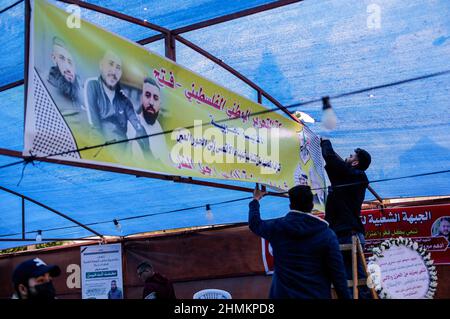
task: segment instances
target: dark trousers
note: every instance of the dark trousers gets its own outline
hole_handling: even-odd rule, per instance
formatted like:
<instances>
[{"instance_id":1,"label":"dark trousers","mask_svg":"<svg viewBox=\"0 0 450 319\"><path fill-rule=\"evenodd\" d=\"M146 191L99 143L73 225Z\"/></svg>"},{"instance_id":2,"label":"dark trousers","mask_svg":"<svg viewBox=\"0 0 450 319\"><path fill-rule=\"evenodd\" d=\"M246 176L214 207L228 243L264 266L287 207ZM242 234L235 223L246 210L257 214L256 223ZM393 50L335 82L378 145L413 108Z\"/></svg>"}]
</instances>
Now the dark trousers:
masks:
<instances>
[{"instance_id":1,"label":"dark trousers","mask_svg":"<svg viewBox=\"0 0 450 319\"><path fill-rule=\"evenodd\" d=\"M346 269L347 275L347 280L352 280L352 266L351 251L342 251L343 255L344 263ZM372 299L371 293L369 288L365 285L363 286L358 286L359 295L359 299ZM362 261L358 254L358 260L357 264L358 276L359 279L366 279L366 277L363 266ZM352 235L350 234L348 235L338 235L339 244L352 244ZM356 233L361 243L362 248L364 249L365 241L364 235L361 233ZM353 298L353 290L350 286L349 291L350 294Z\"/></svg>"}]
</instances>

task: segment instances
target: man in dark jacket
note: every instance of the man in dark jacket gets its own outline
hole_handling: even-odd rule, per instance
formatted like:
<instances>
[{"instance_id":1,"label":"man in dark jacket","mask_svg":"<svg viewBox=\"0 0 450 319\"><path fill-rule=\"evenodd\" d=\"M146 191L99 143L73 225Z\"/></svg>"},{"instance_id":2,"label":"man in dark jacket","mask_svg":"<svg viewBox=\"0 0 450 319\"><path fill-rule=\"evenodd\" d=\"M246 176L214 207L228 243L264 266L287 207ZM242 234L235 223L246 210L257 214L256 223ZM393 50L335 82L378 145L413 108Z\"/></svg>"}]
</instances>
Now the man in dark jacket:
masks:
<instances>
[{"instance_id":1,"label":"man in dark jacket","mask_svg":"<svg viewBox=\"0 0 450 319\"><path fill-rule=\"evenodd\" d=\"M357 235L363 247L365 243L364 235L365 231L360 217L361 211L361 207L365 197L365 193L369 183L365 171L369 166L371 162L371 157L369 153L363 149L357 148L354 153L343 161L335 152L330 141L326 139L321 139L322 154L326 164L325 166L331 185L328 195L325 211L325 219L330 223L330 228L334 230L338 238L340 244L348 244L352 242L351 235ZM352 279L351 262L351 256L345 255L344 260L347 272L348 279ZM360 292L361 298L370 298L370 293L365 286L360 288ZM361 262L358 262L358 274L359 278L366 278Z\"/></svg>"},{"instance_id":2,"label":"man in dark jacket","mask_svg":"<svg viewBox=\"0 0 450 319\"><path fill-rule=\"evenodd\" d=\"M327 222L311 214L313 206L313 195L309 186L299 185L289 190L290 207L291 209L285 217L264 221L260 219L259 200L266 194L257 188L254 192L253 200L249 203L249 227L253 232L269 241L273 249L274 261L274 273L269 297L273 299L285 299L289 298L308 299L331 299L331 283L335 287L338 297L346 299L350 298L348 291L344 266L336 235L329 228Z\"/></svg>"},{"instance_id":3,"label":"man in dark jacket","mask_svg":"<svg viewBox=\"0 0 450 319\"><path fill-rule=\"evenodd\" d=\"M143 299L176 299L173 286L171 282L166 278L160 274L154 271L152 265L147 262L142 262L137 268L137 274L140 279L144 282Z\"/></svg>"},{"instance_id":4,"label":"man in dark jacket","mask_svg":"<svg viewBox=\"0 0 450 319\"><path fill-rule=\"evenodd\" d=\"M100 69L101 73L98 78L91 78L86 81L86 99L89 122L94 131L93 134L98 137L99 132L101 141L106 142L124 140L128 140L127 131L129 122L136 132L136 136L141 136L148 135L138 119L131 102L121 89L120 85L120 81L122 74L122 60L113 52L107 51L100 62ZM132 153L128 142L124 142L115 146L118 152ZM143 139L139 139L138 142L144 150L149 151L148 142Z\"/></svg>"}]
</instances>

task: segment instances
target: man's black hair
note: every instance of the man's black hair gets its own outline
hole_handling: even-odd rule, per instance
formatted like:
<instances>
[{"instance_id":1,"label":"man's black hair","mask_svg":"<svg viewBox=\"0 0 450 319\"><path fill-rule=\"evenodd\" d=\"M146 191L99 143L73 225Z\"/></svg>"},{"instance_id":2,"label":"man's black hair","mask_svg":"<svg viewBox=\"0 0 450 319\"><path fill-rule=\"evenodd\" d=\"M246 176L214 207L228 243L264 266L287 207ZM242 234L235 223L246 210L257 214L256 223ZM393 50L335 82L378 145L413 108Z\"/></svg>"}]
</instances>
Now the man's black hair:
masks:
<instances>
[{"instance_id":1,"label":"man's black hair","mask_svg":"<svg viewBox=\"0 0 450 319\"><path fill-rule=\"evenodd\" d=\"M358 166L358 168L364 171L370 166L371 162L371 157L369 153L365 150L360 148L358 148L354 150L356 155L357 155L359 163Z\"/></svg>"},{"instance_id":2,"label":"man's black hair","mask_svg":"<svg viewBox=\"0 0 450 319\"><path fill-rule=\"evenodd\" d=\"M313 199L313 195L310 186L304 185L297 185L292 188L288 191L290 202L290 209L297 210L308 213L311 212L314 206Z\"/></svg>"},{"instance_id":3,"label":"man's black hair","mask_svg":"<svg viewBox=\"0 0 450 319\"><path fill-rule=\"evenodd\" d=\"M153 266L148 262L147 262L143 261L145 262L140 263L137 268L138 269L153 269Z\"/></svg>"}]
</instances>

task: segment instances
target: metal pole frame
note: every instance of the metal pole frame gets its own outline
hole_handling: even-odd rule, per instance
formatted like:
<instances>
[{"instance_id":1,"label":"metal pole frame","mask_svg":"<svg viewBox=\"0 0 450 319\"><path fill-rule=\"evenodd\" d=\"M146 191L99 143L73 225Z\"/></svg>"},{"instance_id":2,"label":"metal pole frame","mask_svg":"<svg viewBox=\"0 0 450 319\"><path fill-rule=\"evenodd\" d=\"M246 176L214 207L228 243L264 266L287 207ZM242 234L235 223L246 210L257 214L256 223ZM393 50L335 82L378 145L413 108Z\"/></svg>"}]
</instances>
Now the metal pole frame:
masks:
<instances>
[{"instance_id":1,"label":"metal pole frame","mask_svg":"<svg viewBox=\"0 0 450 319\"><path fill-rule=\"evenodd\" d=\"M99 233L87 226L81 223L65 214L62 213L48 206L29 197L9 189L4 187L0 186L0 190L4 191L11 194L22 198L22 202L23 204L25 199L26 200L35 204L47 210L68 220L87 230L97 236L103 239L103 235ZM25 226L23 223L22 228L22 237L25 237L24 228ZM23 205L22 212L22 222L24 223L24 207Z\"/></svg>"},{"instance_id":2,"label":"metal pole frame","mask_svg":"<svg viewBox=\"0 0 450 319\"><path fill-rule=\"evenodd\" d=\"M80 162L75 162L57 159L35 157L35 159L39 161L64 165L85 168L117 173L131 175L138 177L144 177L169 181L206 186L214 187L232 190L252 193L254 189L240 186L219 183L206 181L196 180L190 177L186 177L166 175L132 169L121 168ZM0 155L2 155L19 158L28 159L24 157L21 152L0 148ZM266 195L271 196L286 197L286 194L274 192L270 192Z\"/></svg>"},{"instance_id":3,"label":"metal pole frame","mask_svg":"<svg viewBox=\"0 0 450 319\"><path fill-rule=\"evenodd\" d=\"M136 42L143 45L165 38L165 53L168 58L176 62L175 40L177 40L219 65L256 90L258 95L258 103L262 103L262 95L287 114L294 121L299 122L299 120L292 114L280 103L261 88L243 75L221 60L179 35L183 33L189 32L217 24L226 22L254 14L303 1L304 0L282 0L247 9L230 14L171 30L110 9L77 0L58 0L65 3L74 4L89 10L91 10L151 29L161 33ZM94 165L90 164L78 165L68 164L70 161L52 160L47 161L56 163L101 170L135 175L145 177L162 179L194 184L249 192L253 192L253 189L224 184L201 181L196 181L191 178L187 178L151 173L146 174L140 171L114 168L102 165ZM26 34L25 39L25 80L20 80L0 87L0 92L20 85L25 84L25 106L26 101L28 74L30 8L29 0L26 0L25 11ZM369 189L380 202L383 203L381 198L369 185ZM2 151L10 151L8 150L0 149L0 154L5 155ZM278 193L270 193L267 195L274 195ZM23 156L12 155L16 157L21 157Z\"/></svg>"},{"instance_id":4,"label":"metal pole frame","mask_svg":"<svg viewBox=\"0 0 450 319\"><path fill-rule=\"evenodd\" d=\"M101 239L83 238L42 238L42 239L39 243L38 241L37 243L35 238L10 238L12 239L6 238L0 238L0 242L35 242L35 243L32 244L45 244L45 242L66 241L95 241L99 242L103 241Z\"/></svg>"}]
</instances>

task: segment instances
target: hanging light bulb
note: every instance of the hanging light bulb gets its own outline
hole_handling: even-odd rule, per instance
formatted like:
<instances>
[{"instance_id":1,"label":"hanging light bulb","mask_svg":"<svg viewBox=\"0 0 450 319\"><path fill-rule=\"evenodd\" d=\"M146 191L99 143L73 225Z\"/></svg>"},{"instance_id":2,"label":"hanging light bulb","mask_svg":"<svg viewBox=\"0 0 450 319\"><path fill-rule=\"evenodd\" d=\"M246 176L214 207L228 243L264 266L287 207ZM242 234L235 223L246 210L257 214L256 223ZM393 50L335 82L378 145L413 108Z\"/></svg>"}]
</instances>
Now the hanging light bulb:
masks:
<instances>
[{"instance_id":1,"label":"hanging light bulb","mask_svg":"<svg viewBox=\"0 0 450 319\"><path fill-rule=\"evenodd\" d=\"M42 231L40 230L38 230L35 240L37 241L35 242L41 242L42 240Z\"/></svg>"},{"instance_id":2,"label":"hanging light bulb","mask_svg":"<svg viewBox=\"0 0 450 319\"><path fill-rule=\"evenodd\" d=\"M121 232L122 230L121 226L118 220L116 219L114 219L113 222L115 226L116 230Z\"/></svg>"},{"instance_id":3,"label":"hanging light bulb","mask_svg":"<svg viewBox=\"0 0 450 319\"><path fill-rule=\"evenodd\" d=\"M334 130L336 127L337 122L337 118L335 112L334 112L330 103L329 98L328 96L322 98L322 104L323 102L322 111L323 109L322 116L322 123L323 127L329 130Z\"/></svg>"},{"instance_id":4,"label":"hanging light bulb","mask_svg":"<svg viewBox=\"0 0 450 319\"><path fill-rule=\"evenodd\" d=\"M311 116L306 113L299 111L295 111L294 116L298 118L301 121L305 123L315 123L315 120Z\"/></svg>"},{"instance_id":5,"label":"hanging light bulb","mask_svg":"<svg viewBox=\"0 0 450 319\"><path fill-rule=\"evenodd\" d=\"M212 221L213 217L213 213L212 212L209 204L207 204L206 207L206 217L208 221Z\"/></svg>"}]
</instances>

